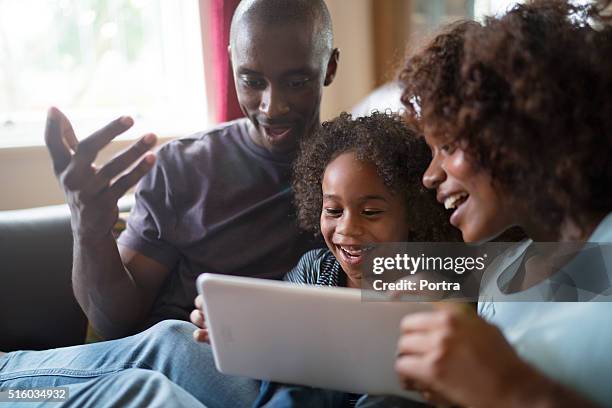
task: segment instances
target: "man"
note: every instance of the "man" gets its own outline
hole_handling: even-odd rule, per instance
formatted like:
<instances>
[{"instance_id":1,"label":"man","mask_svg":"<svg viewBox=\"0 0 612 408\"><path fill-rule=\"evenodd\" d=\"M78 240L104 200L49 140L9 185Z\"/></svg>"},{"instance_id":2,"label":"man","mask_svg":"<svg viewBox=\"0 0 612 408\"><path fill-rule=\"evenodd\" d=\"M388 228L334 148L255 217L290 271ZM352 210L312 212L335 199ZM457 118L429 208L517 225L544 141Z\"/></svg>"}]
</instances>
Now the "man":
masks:
<instances>
[{"instance_id":1,"label":"man","mask_svg":"<svg viewBox=\"0 0 612 408\"><path fill-rule=\"evenodd\" d=\"M121 117L79 143L67 118L58 109L50 108L45 136L55 169L71 209L74 244L73 281L76 298L97 331L106 338L119 338L170 318L187 320L195 297L195 279L202 271L278 278L290 269L311 244L310 238L299 234L291 213L290 169L299 141L318 126L322 87L334 81L339 53L332 46L332 30L328 11L322 0L243 0L233 17L229 49L239 102L247 119L226 123L211 131L170 142L155 155L149 152L128 172L119 176L155 144L155 135L147 135L99 169L91 165L98 151L133 124L131 117ZM158 370L209 406L219 402L222 397L211 398L202 377L211 378L217 389L225 377L215 372L209 347L191 341L192 326L185 322L160 323L142 334L114 341L43 352L10 353L0 359L0 387L25 387L72 384L132 367ZM111 234L118 198L146 173L136 193L136 203L124 233L117 244ZM245 402L258 388L254 381L245 379ZM226 397L233 398L241 393L229 388Z\"/></svg>"},{"instance_id":2,"label":"man","mask_svg":"<svg viewBox=\"0 0 612 408\"><path fill-rule=\"evenodd\" d=\"M91 167L95 154L114 137L128 129L133 121L122 117L78 144L67 119L56 109L50 109L46 139L57 173L71 208L75 247L73 278L76 297L95 329L106 338L122 337L167 318L187 320L195 295L195 277L203 271L280 279L309 247L308 237L300 235L293 219L290 186L290 166L300 140L319 125L319 110L322 86L331 84L336 71L338 51L332 48L331 22L323 2L243 1L238 8L232 23L230 53L240 106L248 119L223 124L216 129L172 142L159 149L156 165L152 154L146 155L133 170L113 183L113 179L154 144L154 135L147 135L129 149L98 170ZM135 207L128 221L128 228L116 244L111 234L117 200L139 178L148 172L137 190Z\"/></svg>"}]
</instances>

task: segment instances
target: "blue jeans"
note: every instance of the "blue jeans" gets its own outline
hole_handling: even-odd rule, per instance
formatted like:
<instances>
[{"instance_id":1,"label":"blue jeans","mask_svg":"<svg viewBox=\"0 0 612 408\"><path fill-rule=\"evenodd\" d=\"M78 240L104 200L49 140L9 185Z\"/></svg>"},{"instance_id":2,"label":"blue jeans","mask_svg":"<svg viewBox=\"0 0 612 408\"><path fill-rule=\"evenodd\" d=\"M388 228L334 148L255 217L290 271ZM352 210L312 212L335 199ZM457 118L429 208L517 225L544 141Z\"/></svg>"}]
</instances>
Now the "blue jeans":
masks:
<instances>
[{"instance_id":1,"label":"blue jeans","mask_svg":"<svg viewBox=\"0 0 612 408\"><path fill-rule=\"evenodd\" d=\"M167 320L137 335L116 340L43 351L20 351L9 353L0 358L0 388L34 388L68 386L70 397L65 406L87 406L86 399L96 395L96 406L144 406L153 405L164 406L161 402L143 405L142 401L160 401L166 396L172 400L165 406L187 406L215 408L238 407L249 407L257 398L260 382L252 379L223 375L216 370L211 348L208 344L195 342L191 336L195 326L183 321ZM121 394L116 389L127 388L131 383L130 389L138 391L130 400L120 401ZM154 384L164 386L165 392L159 393L154 386L143 387L142 384ZM80 395L84 403L73 402L74 395ZM63 406L56 403L48 403L53 407Z\"/></svg>"},{"instance_id":2,"label":"blue jeans","mask_svg":"<svg viewBox=\"0 0 612 408\"><path fill-rule=\"evenodd\" d=\"M402 398L393 396L375 395L363 395L360 397L343 392L309 387L293 385L285 385L274 383L263 382L260 395L252 408L308 408L312 407L325 408L343 408L352 406L350 401L358 398L355 404L355 408L420 408L427 407L428 405Z\"/></svg>"},{"instance_id":3,"label":"blue jeans","mask_svg":"<svg viewBox=\"0 0 612 408\"><path fill-rule=\"evenodd\" d=\"M221 374L216 369L211 348L208 344L195 342L191 336L195 326L184 321L166 320L139 334L122 339L43 351L20 351L9 353L0 358L0 388L25 388L68 387L69 399L64 403L19 403L20 408L41 407L188 407L201 408L252 407L257 400L257 405L265 408L337 407L345 402L345 394L335 391L296 386L281 386L266 396L264 392L258 400L261 382L253 379ZM356 405L360 408L381 407L414 407L420 404L392 397L363 396Z\"/></svg>"},{"instance_id":4,"label":"blue jeans","mask_svg":"<svg viewBox=\"0 0 612 408\"><path fill-rule=\"evenodd\" d=\"M18 408L38 408L42 407L55 408L94 408L98 407L113 408L139 408L143 407L154 408L164 408L168 407L183 408L206 408L201 403L179 386L175 384L162 374L151 370L131 368L115 373L105 375L86 381L67 385L69 398L64 402L60 403L51 401L47 402L32 402L8 403ZM6 406L0 402L0 407Z\"/></svg>"}]
</instances>

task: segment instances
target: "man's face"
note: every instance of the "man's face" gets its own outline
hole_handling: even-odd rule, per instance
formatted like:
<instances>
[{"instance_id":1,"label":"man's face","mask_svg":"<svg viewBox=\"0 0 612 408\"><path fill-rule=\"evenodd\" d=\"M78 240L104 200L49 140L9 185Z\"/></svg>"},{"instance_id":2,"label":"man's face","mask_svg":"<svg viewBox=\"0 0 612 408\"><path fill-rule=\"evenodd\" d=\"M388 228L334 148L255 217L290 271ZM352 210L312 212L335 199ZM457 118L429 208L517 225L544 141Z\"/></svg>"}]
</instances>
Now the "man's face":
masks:
<instances>
[{"instance_id":1,"label":"man's face","mask_svg":"<svg viewBox=\"0 0 612 408\"><path fill-rule=\"evenodd\" d=\"M322 86L330 84L336 71L337 51L331 54L321 46L317 47L314 42L316 38L308 24L283 25L260 27L256 24L252 23L241 27L235 37L230 51L238 99L242 110L254 126L251 135L256 143L275 153L286 153L295 151L300 139L319 125L320 102L322 93Z\"/></svg>"}]
</instances>

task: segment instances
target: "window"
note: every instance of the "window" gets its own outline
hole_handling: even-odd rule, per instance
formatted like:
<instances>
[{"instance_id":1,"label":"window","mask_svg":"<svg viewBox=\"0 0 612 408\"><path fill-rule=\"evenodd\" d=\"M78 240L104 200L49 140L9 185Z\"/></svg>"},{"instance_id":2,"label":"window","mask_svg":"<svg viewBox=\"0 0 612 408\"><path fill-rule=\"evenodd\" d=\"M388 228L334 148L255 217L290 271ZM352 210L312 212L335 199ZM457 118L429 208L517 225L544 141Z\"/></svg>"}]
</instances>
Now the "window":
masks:
<instances>
[{"instance_id":1,"label":"window","mask_svg":"<svg viewBox=\"0 0 612 408\"><path fill-rule=\"evenodd\" d=\"M510 0L475 0L474 7L474 16L477 21L482 21L485 16L494 15L501 15L512 8L515 4L523 2L522 1Z\"/></svg>"},{"instance_id":2,"label":"window","mask_svg":"<svg viewBox=\"0 0 612 408\"><path fill-rule=\"evenodd\" d=\"M500 15L507 11L514 5L520 2L515 0L413 0L411 36L414 42L418 42L441 26L458 20L467 19L474 19L478 21L482 21L486 15Z\"/></svg>"},{"instance_id":3,"label":"window","mask_svg":"<svg viewBox=\"0 0 612 408\"><path fill-rule=\"evenodd\" d=\"M411 30L410 36L411 40L414 44L418 44L434 32L441 26L458 20L473 19L474 0L414 0L412 9Z\"/></svg>"},{"instance_id":4,"label":"window","mask_svg":"<svg viewBox=\"0 0 612 408\"><path fill-rule=\"evenodd\" d=\"M161 136L175 136L199 130L207 125L204 75L198 0L0 0L0 117L0 147L44 144L43 133L46 110L51 105L57 106L67 114L80 138L125 113L134 117L137 126L122 138L137 137L150 130Z\"/></svg>"}]
</instances>

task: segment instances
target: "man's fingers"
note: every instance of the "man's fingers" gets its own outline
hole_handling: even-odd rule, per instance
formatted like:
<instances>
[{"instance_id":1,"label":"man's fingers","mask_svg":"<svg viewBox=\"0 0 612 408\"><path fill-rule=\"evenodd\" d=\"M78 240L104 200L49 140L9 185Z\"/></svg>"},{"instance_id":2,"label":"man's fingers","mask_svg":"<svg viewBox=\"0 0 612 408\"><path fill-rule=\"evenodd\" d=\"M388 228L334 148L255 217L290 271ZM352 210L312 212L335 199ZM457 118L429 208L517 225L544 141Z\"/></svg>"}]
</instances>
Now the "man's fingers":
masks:
<instances>
[{"instance_id":1,"label":"man's fingers","mask_svg":"<svg viewBox=\"0 0 612 408\"><path fill-rule=\"evenodd\" d=\"M81 165L90 165L95 159L99 151L117 136L129 129L133 125L133 121L130 117L124 116L111 122L104 127L98 130L83 140L78 144L75 159L77 159Z\"/></svg>"},{"instance_id":2,"label":"man's fingers","mask_svg":"<svg viewBox=\"0 0 612 408\"><path fill-rule=\"evenodd\" d=\"M140 157L153 147L156 141L156 136L153 134L147 134L134 144L114 157L99 170L98 175L102 180L102 184L108 183L112 179L128 168Z\"/></svg>"},{"instance_id":3,"label":"man's fingers","mask_svg":"<svg viewBox=\"0 0 612 408\"><path fill-rule=\"evenodd\" d=\"M51 107L48 111L44 137L48 149L52 160L55 173L58 174L62 172L68 165L71 159L71 154L63 140L63 127L68 121L62 113L56 107Z\"/></svg>"},{"instance_id":4,"label":"man's fingers","mask_svg":"<svg viewBox=\"0 0 612 408\"><path fill-rule=\"evenodd\" d=\"M151 169L152 166L155 161L155 155L149 152L133 169L119 178L110 186L109 193L113 199L118 200Z\"/></svg>"},{"instance_id":5,"label":"man's fingers","mask_svg":"<svg viewBox=\"0 0 612 408\"><path fill-rule=\"evenodd\" d=\"M76 152L77 146L79 142L76 136L71 123L64 114L60 112L62 119L62 137L63 141L72 153Z\"/></svg>"}]
</instances>

